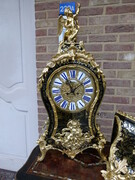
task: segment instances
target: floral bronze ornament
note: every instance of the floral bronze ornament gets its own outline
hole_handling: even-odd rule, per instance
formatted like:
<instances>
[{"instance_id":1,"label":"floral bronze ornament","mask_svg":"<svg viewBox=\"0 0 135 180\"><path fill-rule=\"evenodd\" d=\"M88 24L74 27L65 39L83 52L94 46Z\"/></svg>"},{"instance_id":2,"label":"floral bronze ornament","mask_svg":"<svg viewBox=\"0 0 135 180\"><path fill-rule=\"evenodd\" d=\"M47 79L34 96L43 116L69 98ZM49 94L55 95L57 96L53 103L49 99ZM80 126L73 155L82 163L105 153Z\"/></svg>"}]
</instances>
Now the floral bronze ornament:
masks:
<instances>
[{"instance_id":1,"label":"floral bronze ornament","mask_svg":"<svg viewBox=\"0 0 135 180\"><path fill-rule=\"evenodd\" d=\"M135 124L135 118L124 113L119 111L115 115L115 120L113 134L113 141L110 150L110 154L107 163L107 170L102 170L101 173L105 180L134 180L135 178L135 156L134 152L135 148L135 130L134 132Z\"/></svg>"},{"instance_id":2,"label":"floral bronze ornament","mask_svg":"<svg viewBox=\"0 0 135 180\"><path fill-rule=\"evenodd\" d=\"M96 114L103 97L106 86L104 75L95 61L92 54L86 52L84 46L83 42L76 43L76 36L79 28L78 23L77 16L79 12L80 6L78 3L78 8L75 15L72 14L69 9L65 9L67 20L63 22L66 24L71 23L71 26L67 27L66 33L63 40L59 45L58 52L47 65L39 78L39 82L38 87L41 94L42 99L47 110L49 118L48 123L48 127L38 140L39 148L40 146L41 155L38 159L38 161L42 161L45 157L47 150L52 149L56 149L66 154L73 159L78 153L82 152L86 149L93 148L97 150L102 160L105 160L106 158L102 152L106 141L103 135L100 131L99 127L96 123ZM58 20L62 19L62 17Z\"/></svg>"}]
</instances>

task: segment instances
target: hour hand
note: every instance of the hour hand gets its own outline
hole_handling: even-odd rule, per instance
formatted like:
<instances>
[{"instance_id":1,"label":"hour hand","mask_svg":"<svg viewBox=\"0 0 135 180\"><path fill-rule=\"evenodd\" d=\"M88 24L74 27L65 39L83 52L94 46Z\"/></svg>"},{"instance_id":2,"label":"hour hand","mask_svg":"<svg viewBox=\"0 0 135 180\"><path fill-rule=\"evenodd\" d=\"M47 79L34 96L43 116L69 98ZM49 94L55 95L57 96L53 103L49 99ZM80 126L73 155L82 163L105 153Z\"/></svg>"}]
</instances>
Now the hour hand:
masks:
<instances>
[{"instance_id":1,"label":"hour hand","mask_svg":"<svg viewBox=\"0 0 135 180\"><path fill-rule=\"evenodd\" d=\"M71 91L73 89L71 85L71 81L67 79L66 82L67 85L69 85Z\"/></svg>"},{"instance_id":2,"label":"hour hand","mask_svg":"<svg viewBox=\"0 0 135 180\"><path fill-rule=\"evenodd\" d=\"M74 93L74 90L71 84L71 81L67 79L66 82L67 86L68 84L70 88L70 93L67 94Z\"/></svg>"}]
</instances>

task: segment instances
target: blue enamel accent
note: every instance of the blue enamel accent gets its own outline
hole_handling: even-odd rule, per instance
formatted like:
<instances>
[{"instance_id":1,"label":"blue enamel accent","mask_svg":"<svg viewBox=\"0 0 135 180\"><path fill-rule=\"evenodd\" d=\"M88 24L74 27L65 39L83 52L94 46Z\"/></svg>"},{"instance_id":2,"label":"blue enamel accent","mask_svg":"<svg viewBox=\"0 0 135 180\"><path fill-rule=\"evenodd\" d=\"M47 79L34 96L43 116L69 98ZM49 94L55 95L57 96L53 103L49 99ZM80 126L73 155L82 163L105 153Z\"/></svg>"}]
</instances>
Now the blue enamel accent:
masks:
<instances>
[{"instance_id":1,"label":"blue enamel accent","mask_svg":"<svg viewBox=\"0 0 135 180\"><path fill-rule=\"evenodd\" d=\"M84 86L90 83L92 81L90 79L86 80L83 84L84 84Z\"/></svg>"},{"instance_id":2,"label":"blue enamel accent","mask_svg":"<svg viewBox=\"0 0 135 180\"><path fill-rule=\"evenodd\" d=\"M87 93L92 92L93 92L93 88L89 88L85 89L85 92L89 92Z\"/></svg>"},{"instance_id":3,"label":"blue enamel accent","mask_svg":"<svg viewBox=\"0 0 135 180\"><path fill-rule=\"evenodd\" d=\"M89 102L91 98L88 96L84 95L83 97L83 101L84 100L87 102Z\"/></svg>"},{"instance_id":4,"label":"blue enamel accent","mask_svg":"<svg viewBox=\"0 0 135 180\"><path fill-rule=\"evenodd\" d=\"M53 95L54 94L56 94L60 93L60 89L56 90L52 90Z\"/></svg>"},{"instance_id":5,"label":"blue enamel accent","mask_svg":"<svg viewBox=\"0 0 135 180\"><path fill-rule=\"evenodd\" d=\"M71 102L69 108L71 111L76 109L75 103L73 102Z\"/></svg>"},{"instance_id":6,"label":"blue enamel accent","mask_svg":"<svg viewBox=\"0 0 135 180\"><path fill-rule=\"evenodd\" d=\"M54 83L62 85L61 84L63 83L55 81Z\"/></svg>"},{"instance_id":7,"label":"blue enamel accent","mask_svg":"<svg viewBox=\"0 0 135 180\"><path fill-rule=\"evenodd\" d=\"M80 80L84 73L82 71L82 73L79 78L79 80Z\"/></svg>"},{"instance_id":8,"label":"blue enamel accent","mask_svg":"<svg viewBox=\"0 0 135 180\"><path fill-rule=\"evenodd\" d=\"M61 105L61 107L65 109L67 106L68 102L65 100L64 100Z\"/></svg>"},{"instance_id":9,"label":"blue enamel accent","mask_svg":"<svg viewBox=\"0 0 135 180\"><path fill-rule=\"evenodd\" d=\"M57 102L55 103L59 103L62 99L62 96L60 94L59 96L57 96L53 99Z\"/></svg>"},{"instance_id":10,"label":"blue enamel accent","mask_svg":"<svg viewBox=\"0 0 135 180\"><path fill-rule=\"evenodd\" d=\"M75 104L71 103L71 110L75 110Z\"/></svg>"},{"instance_id":11,"label":"blue enamel accent","mask_svg":"<svg viewBox=\"0 0 135 180\"><path fill-rule=\"evenodd\" d=\"M80 101L79 103L83 108L84 106Z\"/></svg>"},{"instance_id":12,"label":"blue enamel accent","mask_svg":"<svg viewBox=\"0 0 135 180\"><path fill-rule=\"evenodd\" d=\"M76 74L76 71L74 70L70 70L70 76L71 78L75 78Z\"/></svg>"},{"instance_id":13,"label":"blue enamel accent","mask_svg":"<svg viewBox=\"0 0 135 180\"><path fill-rule=\"evenodd\" d=\"M64 71L60 76L65 80L67 80L67 75Z\"/></svg>"}]
</instances>

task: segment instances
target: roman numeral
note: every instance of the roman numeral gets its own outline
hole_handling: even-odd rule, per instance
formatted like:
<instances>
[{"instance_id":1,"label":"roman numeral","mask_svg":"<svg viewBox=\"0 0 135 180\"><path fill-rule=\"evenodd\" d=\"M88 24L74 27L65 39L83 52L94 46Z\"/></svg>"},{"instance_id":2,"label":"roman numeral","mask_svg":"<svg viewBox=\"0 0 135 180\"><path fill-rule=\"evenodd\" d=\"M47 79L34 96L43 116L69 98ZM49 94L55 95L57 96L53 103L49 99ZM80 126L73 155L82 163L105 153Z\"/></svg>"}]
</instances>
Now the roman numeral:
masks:
<instances>
[{"instance_id":1,"label":"roman numeral","mask_svg":"<svg viewBox=\"0 0 135 180\"><path fill-rule=\"evenodd\" d=\"M60 76L64 81L68 79L67 74L66 72L63 72Z\"/></svg>"},{"instance_id":2,"label":"roman numeral","mask_svg":"<svg viewBox=\"0 0 135 180\"><path fill-rule=\"evenodd\" d=\"M68 101L64 100L60 105L62 108L66 109L68 104Z\"/></svg>"},{"instance_id":3,"label":"roman numeral","mask_svg":"<svg viewBox=\"0 0 135 180\"><path fill-rule=\"evenodd\" d=\"M76 107L75 102L71 102L69 106L69 110L74 111L72 110L76 110Z\"/></svg>"},{"instance_id":4,"label":"roman numeral","mask_svg":"<svg viewBox=\"0 0 135 180\"><path fill-rule=\"evenodd\" d=\"M88 103L89 102L90 102L91 97L89 96L84 95L83 98L84 101Z\"/></svg>"},{"instance_id":5,"label":"roman numeral","mask_svg":"<svg viewBox=\"0 0 135 180\"><path fill-rule=\"evenodd\" d=\"M80 109L84 107L86 105L80 100L78 101L77 102L78 108Z\"/></svg>"},{"instance_id":6,"label":"roman numeral","mask_svg":"<svg viewBox=\"0 0 135 180\"><path fill-rule=\"evenodd\" d=\"M55 85L60 86L62 85L62 83L59 78L56 78L54 82Z\"/></svg>"},{"instance_id":7,"label":"roman numeral","mask_svg":"<svg viewBox=\"0 0 135 180\"><path fill-rule=\"evenodd\" d=\"M86 88L85 91L87 93L88 93L92 94L93 92L93 87L88 87L90 88Z\"/></svg>"},{"instance_id":8,"label":"roman numeral","mask_svg":"<svg viewBox=\"0 0 135 180\"><path fill-rule=\"evenodd\" d=\"M52 92L53 94L57 94L60 93L60 89L58 88L52 88Z\"/></svg>"},{"instance_id":9,"label":"roman numeral","mask_svg":"<svg viewBox=\"0 0 135 180\"><path fill-rule=\"evenodd\" d=\"M85 76L85 74L83 72L79 71L77 79L81 81Z\"/></svg>"},{"instance_id":10,"label":"roman numeral","mask_svg":"<svg viewBox=\"0 0 135 180\"><path fill-rule=\"evenodd\" d=\"M84 82L83 81L84 86L89 85L87 84L91 84L91 80L87 78L86 78Z\"/></svg>"},{"instance_id":11,"label":"roman numeral","mask_svg":"<svg viewBox=\"0 0 135 180\"><path fill-rule=\"evenodd\" d=\"M63 99L61 95L54 97L55 102L58 103Z\"/></svg>"},{"instance_id":12,"label":"roman numeral","mask_svg":"<svg viewBox=\"0 0 135 180\"><path fill-rule=\"evenodd\" d=\"M69 71L70 75L71 78L75 78L76 74L76 71L75 70L71 70Z\"/></svg>"}]
</instances>

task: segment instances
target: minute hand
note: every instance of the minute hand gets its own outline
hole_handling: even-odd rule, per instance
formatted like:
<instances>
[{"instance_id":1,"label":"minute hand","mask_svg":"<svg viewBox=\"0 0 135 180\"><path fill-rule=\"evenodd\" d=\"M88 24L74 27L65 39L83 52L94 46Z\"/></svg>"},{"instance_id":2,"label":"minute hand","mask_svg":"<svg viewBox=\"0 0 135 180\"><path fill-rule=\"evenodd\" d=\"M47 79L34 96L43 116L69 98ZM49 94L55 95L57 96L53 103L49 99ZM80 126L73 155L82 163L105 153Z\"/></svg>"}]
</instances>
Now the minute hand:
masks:
<instances>
[{"instance_id":1,"label":"minute hand","mask_svg":"<svg viewBox=\"0 0 135 180\"><path fill-rule=\"evenodd\" d=\"M83 84L82 83L80 84L76 87L72 90L74 91L79 87Z\"/></svg>"}]
</instances>

